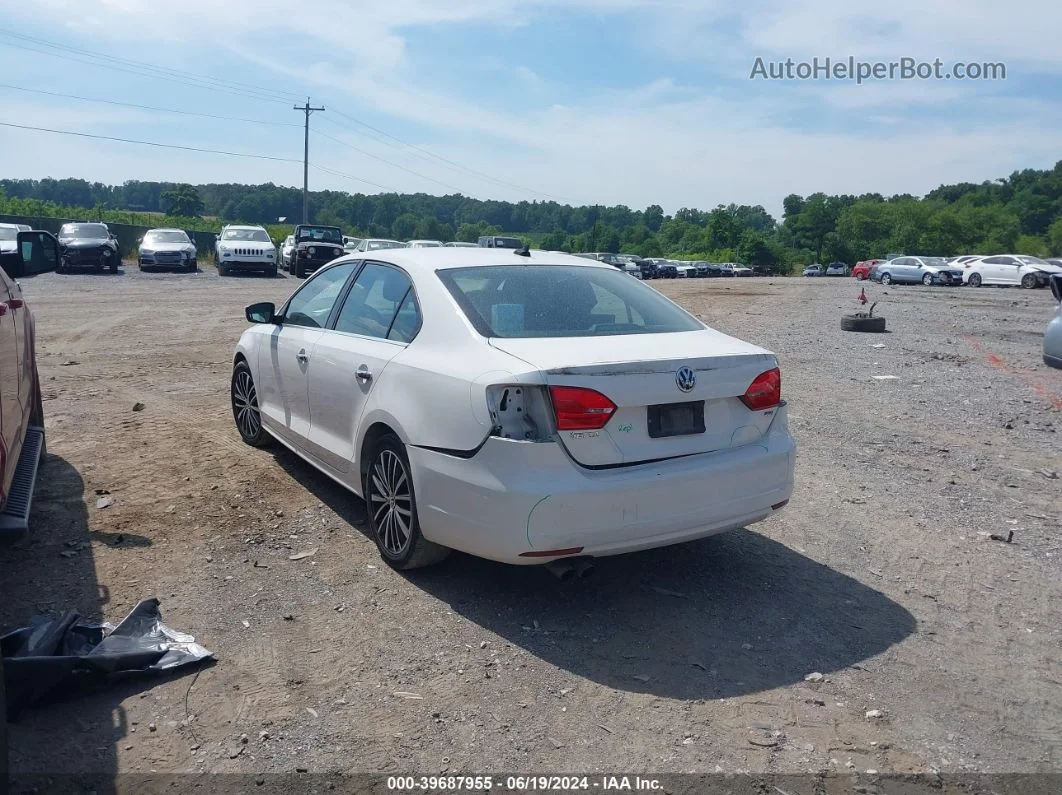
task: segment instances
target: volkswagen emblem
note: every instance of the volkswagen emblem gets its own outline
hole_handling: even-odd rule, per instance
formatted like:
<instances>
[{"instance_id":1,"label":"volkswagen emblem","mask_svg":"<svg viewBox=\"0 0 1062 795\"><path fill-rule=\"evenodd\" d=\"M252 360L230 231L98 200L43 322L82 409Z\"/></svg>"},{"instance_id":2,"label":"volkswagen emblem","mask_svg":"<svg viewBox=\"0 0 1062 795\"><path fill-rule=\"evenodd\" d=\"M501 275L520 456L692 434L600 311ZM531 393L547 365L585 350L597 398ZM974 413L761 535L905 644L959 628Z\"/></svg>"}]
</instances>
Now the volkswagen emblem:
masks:
<instances>
[{"instance_id":1,"label":"volkswagen emblem","mask_svg":"<svg viewBox=\"0 0 1062 795\"><path fill-rule=\"evenodd\" d=\"M696 376L694 372L690 367L684 366L677 370L675 378L678 388L683 392L689 392L694 389L696 382Z\"/></svg>"}]
</instances>

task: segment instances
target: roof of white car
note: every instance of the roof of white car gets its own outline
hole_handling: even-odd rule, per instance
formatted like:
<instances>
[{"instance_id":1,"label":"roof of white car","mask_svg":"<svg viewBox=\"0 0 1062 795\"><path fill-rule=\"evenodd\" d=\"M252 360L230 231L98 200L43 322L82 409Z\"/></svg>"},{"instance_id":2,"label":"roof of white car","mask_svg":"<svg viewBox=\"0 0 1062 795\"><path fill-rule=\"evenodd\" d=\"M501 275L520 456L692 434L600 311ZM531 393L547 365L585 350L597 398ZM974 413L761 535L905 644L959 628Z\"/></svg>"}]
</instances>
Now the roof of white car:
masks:
<instances>
[{"instance_id":1,"label":"roof of white car","mask_svg":"<svg viewBox=\"0 0 1062 795\"><path fill-rule=\"evenodd\" d=\"M529 257L516 254L513 249L428 247L424 248L407 248L378 250L363 253L384 262L389 262L413 272L432 271L445 268L546 264L615 269L612 265L567 254L531 249Z\"/></svg>"}]
</instances>

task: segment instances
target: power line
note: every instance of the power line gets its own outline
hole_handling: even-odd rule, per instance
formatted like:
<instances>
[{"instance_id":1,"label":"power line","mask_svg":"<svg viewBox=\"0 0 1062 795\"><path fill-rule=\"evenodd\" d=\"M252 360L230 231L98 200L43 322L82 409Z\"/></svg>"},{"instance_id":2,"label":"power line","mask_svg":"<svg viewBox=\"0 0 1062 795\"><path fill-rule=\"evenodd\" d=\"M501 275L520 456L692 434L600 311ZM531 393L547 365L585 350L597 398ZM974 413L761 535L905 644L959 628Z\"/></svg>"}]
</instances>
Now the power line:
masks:
<instances>
[{"instance_id":1,"label":"power line","mask_svg":"<svg viewBox=\"0 0 1062 795\"><path fill-rule=\"evenodd\" d=\"M0 35L49 48L58 48L93 58L113 62L119 64L166 74L186 79L206 82L242 91L249 91L262 94L270 98L276 98L279 94L294 98L298 96L295 92L220 78L165 66L161 66L97 52L23 34L0 28Z\"/></svg>"},{"instance_id":2,"label":"power line","mask_svg":"<svg viewBox=\"0 0 1062 795\"><path fill-rule=\"evenodd\" d=\"M231 156L280 162L301 163L302 161L298 159L246 153L226 151L164 143L86 133L10 123L0 121L0 126L25 130L42 132L118 142L136 144L155 147Z\"/></svg>"},{"instance_id":3,"label":"power line","mask_svg":"<svg viewBox=\"0 0 1062 795\"><path fill-rule=\"evenodd\" d=\"M519 185L499 179L491 175L468 167L425 149L405 141L358 119L333 108L336 114L399 144L434 159L461 170L498 184L546 197L558 201L557 197Z\"/></svg>"},{"instance_id":4,"label":"power line","mask_svg":"<svg viewBox=\"0 0 1062 795\"><path fill-rule=\"evenodd\" d=\"M22 45L11 42L0 42L5 45L41 54L136 75L160 78L195 87L257 100L287 104L291 100L282 97L297 97L296 93L246 83L215 78L195 73L104 54L10 31L0 28L0 36L27 42L35 46ZM389 145L403 147L424 157L443 163L450 167L496 184L557 201L561 198L498 178L490 174L469 167L411 143L332 107L333 112L353 123L376 134ZM55 51L59 48L105 62L86 60ZM455 190L457 189L412 171L420 177Z\"/></svg>"},{"instance_id":5,"label":"power line","mask_svg":"<svg viewBox=\"0 0 1062 795\"><path fill-rule=\"evenodd\" d=\"M425 180L435 183L450 190L460 193L460 189L448 184L419 173L387 160L353 145L318 130L314 130L315 135L325 138L343 146L358 152L366 156L413 175Z\"/></svg>"},{"instance_id":6,"label":"power line","mask_svg":"<svg viewBox=\"0 0 1062 795\"><path fill-rule=\"evenodd\" d=\"M93 102L138 109L208 118L212 119L234 121L265 125L292 127L298 128L302 126L295 123L237 117L212 114L151 106L105 99L79 96L0 83L0 88L9 89L30 93L89 102Z\"/></svg>"},{"instance_id":7,"label":"power line","mask_svg":"<svg viewBox=\"0 0 1062 795\"><path fill-rule=\"evenodd\" d=\"M299 164L304 162L298 159L219 150L109 136L10 123L0 121L0 126L29 131L43 132L94 139L164 148L271 161ZM398 193L397 189L329 168L309 163L309 167L322 172L375 187L381 190Z\"/></svg>"},{"instance_id":8,"label":"power line","mask_svg":"<svg viewBox=\"0 0 1062 795\"><path fill-rule=\"evenodd\" d=\"M126 68L113 64L98 62L47 50L36 49L32 47L9 42L0 42L4 46L12 47L91 66L101 67L141 77L147 76L167 80L189 86L251 99L286 104L289 100L227 88L222 86L206 84L202 82L195 82L178 77L164 74L146 74L142 71Z\"/></svg>"},{"instance_id":9,"label":"power line","mask_svg":"<svg viewBox=\"0 0 1062 795\"><path fill-rule=\"evenodd\" d=\"M378 188L378 189L394 193L400 193L398 189L373 182L340 171L310 163L310 167L321 172L359 182Z\"/></svg>"}]
</instances>

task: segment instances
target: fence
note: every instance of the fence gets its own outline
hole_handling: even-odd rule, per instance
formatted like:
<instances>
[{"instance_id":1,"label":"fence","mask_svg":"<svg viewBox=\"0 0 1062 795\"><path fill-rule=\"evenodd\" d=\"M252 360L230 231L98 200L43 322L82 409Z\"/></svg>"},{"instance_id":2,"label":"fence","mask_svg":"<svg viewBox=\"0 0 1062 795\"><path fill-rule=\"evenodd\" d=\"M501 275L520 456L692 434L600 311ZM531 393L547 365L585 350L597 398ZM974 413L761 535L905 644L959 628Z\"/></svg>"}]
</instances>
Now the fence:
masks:
<instances>
[{"instance_id":1,"label":"fence","mask_svg":"<svg viewBox=\"0 0 1062 795\"><path fill-rule=\"evenodd\" d=\"M151 229L155 227L106 222L110 231L117 236L120 249L124 257L134 255L138 248L140 239ZM0 214L0 223L25 224L36 230L42 230L57 234L61 226L66 223L93 222L89 219L73 219L49 217L35 217L4 215ZM217 232L185 230L189 237L196 246L199 256L203 257L213 254Z\"/></svg>"}]
</instances>

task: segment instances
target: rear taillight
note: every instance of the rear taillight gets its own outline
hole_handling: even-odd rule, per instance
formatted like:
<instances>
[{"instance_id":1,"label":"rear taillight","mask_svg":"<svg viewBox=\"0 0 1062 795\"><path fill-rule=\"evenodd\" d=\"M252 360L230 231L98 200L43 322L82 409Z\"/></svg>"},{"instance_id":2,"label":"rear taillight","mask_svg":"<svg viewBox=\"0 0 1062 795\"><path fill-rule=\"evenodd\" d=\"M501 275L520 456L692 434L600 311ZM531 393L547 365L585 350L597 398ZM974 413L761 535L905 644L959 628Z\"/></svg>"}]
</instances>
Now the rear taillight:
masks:
<instances>
[{"instance_id":1,"label":"rear taillight","mask_svg":"<svg viewBox=\"0 0 1062 795\"><path fill-rule=\"evenodd\" d=\"M778 367L760 374L751 384L741 399L749 409L757 411L771 408L781 403L781 376Z\"/></svg>"},{"instance_id":2,"label":"rear taillight","mask_svg":"<svg viewBox=\"0 0 1062 795\"><path fill-rule=\"evenodd\" d=\"M557 430L597 430L604 427L616 410L616 405L606 396L595 390L579 387L553 386L550 390Z\"/></svg>"}]
</instances>

